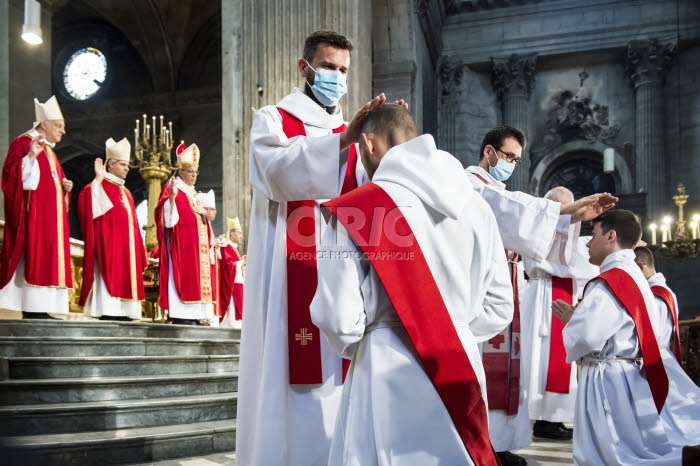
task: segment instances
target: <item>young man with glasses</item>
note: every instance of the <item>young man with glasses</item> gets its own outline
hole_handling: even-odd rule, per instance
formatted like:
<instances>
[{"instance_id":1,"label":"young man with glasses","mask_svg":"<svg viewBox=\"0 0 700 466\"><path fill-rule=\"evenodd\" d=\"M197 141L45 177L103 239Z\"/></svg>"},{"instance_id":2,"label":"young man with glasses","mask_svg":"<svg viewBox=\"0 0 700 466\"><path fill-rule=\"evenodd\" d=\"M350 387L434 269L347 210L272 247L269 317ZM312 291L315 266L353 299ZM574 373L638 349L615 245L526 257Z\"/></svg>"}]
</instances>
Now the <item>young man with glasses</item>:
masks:
<instances>
[{"instance_id":1,"label":"young man with glasses","mask_svg":"<svg viewBox=\"0 0 700 466\"><path fill-rule=\"evenodd\" d=\"M545 260L568 265L574 261L581 220L591 220L615 204L617 198L607 193L588 196L568 205L520 192L508 192L504 183L509 178L521 159L527 139L521 130L504 124L489 131L484 138L481 147L479 164L466 169L473 186L488 203L495 215L500 233L510 265L515 305L513 323L501 333L483 344L483 354L486 377L489 411L489 430L492 443L503 465L525 465L526 459L508 452L528 445L531 441L531 435L527 400L524 391L525 381L520 368L520 320L517 278L517 261L523 256L538 262Z\"/></svg>"}]
</instances>

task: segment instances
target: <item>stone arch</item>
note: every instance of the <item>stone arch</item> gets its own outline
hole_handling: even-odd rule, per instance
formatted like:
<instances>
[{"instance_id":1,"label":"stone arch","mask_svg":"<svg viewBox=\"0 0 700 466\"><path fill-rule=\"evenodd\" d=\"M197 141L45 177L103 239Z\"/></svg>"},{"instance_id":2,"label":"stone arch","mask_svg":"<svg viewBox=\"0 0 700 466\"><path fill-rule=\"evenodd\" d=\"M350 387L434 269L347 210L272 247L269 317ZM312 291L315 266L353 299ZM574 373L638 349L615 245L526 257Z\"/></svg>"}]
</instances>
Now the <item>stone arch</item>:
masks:
<instances>
[{"instance_id":1,"label":"stone arch","mask_svg":"<svg viewBox=\"0 0 700 466\"><path fill-rule=\"evenodd\" d=\"M582 140L568 142L552 149L543 156L537 163L533 172L530 182L534 195L541 196L545 194L544 187L554 170L578 159L597 160L602 165L603 153L605 149L615 147L599 142L590 143ZM626 194L634 192L633 176L630 167L622 155L616 149L615 154L615 171L612 175L616 186L617 194Z\"/></svg>"}]
</instances>

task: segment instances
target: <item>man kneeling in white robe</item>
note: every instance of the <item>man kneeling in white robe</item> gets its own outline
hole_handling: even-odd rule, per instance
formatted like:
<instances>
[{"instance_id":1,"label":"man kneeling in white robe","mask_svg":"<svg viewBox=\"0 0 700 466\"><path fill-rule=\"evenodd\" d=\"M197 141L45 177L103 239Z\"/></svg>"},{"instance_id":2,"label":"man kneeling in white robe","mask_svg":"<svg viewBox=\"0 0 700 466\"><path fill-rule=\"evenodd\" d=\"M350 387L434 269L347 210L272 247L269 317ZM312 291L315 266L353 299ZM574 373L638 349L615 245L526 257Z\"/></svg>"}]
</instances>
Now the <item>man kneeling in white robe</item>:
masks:
<instances>
[{"instance_id":1,"label":"man kneeling in white robe","mask_svg":"<svg viewBox=\"0 0 700 466\"><path fill-rule=\"evenodd\" d=\"M341 405L331 445L329 465L378 465L499 464L489 440L483 367L477 345L499 333L512 318L513 307L511 283L502 244L493 213L468 182L459 162L447 152L437 150L430 134L417 137L417 126L410 112L400 105L384 104L371 111L364 120L360 144L361 160L372 182L326 204L334 215L324 234L318 257L319 282L311 308L312 318L335 351L353 361L346 378Z\"/></svg>"},{"instance_id":2,"label":"man kneeling in white robe","mask_svg":"<svg viewBox=\"0 0 700 466\"><path fill-rule=\"evenodd\" d=\"M635 261L650 285L658 310L660 321L660 330L657 334L657 340L661 349L661 353L669 380L669 393L661 415L670 441L675 445L700 444L700 389L690 378L681 366L681 356L680 339L678 323L678 305L676 296L667 284L664 275L655 270L653 253L647 247L637 247L634 251L636 256ZM671 347L672 340L674 343L672 352Z\"/></svg>"},{"instance_id":3,"label":"man kneeling in white robe","mask_svg":"<svg viewBox=\"0 0 700 466\"><path fill-rule=\"evenodd\" d=\"M588 245L591 264L600 266L601 274L589 282L576 309L561 300L553 302L554 314L567 325L562 332L568 362L578 361L581 371L577 396L574 429L573 457L575 464L596 465L681 465L681 449L670 442L660 415L668 390L668 380L656 338L659 323L658 310L651 291L635 260L633 249L641 237L641 226L635 214L625 210L611 210L593 220L594 228Z\"/></svg>"}]
</instances>

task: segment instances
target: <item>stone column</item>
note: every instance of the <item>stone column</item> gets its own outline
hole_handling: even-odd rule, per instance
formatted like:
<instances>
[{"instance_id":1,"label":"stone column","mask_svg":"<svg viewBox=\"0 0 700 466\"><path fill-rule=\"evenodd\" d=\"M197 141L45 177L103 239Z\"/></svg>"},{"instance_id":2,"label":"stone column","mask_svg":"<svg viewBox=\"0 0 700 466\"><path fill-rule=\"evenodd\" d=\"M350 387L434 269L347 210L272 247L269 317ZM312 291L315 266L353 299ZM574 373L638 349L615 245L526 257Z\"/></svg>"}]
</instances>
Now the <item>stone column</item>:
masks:
<instances>
[{"instance_id":1,"label":"stone column","mask_svg":"<svg viewBox=\"0 0 700 466\"><path fill-rule=\"evenodd\" d=\"M502 123L522 130L528 137L528 101L535 82L536 54L520 55L513 54L509 58L499 59L492 59L492 84L502 105ZM527 146L523 150L521 162L514 172L508 182L508 189L516 191L531 192L530 186L530 169L529 150Z\"/></svg>"},{"instance_id":2,"label":"stone column","mask_svg":"<svg viewBox=\"0 0 700 466\"><path fill-rule=\"evenodd\" d=\"M341 100L345 118L350 120L355 112L371 98L371 62L372 6L370 0L258 0L254 1L222 0L222 56L223 170L224 215L240 217L244 232L248 231L252 192L249 182L249 135L254 109L277 103L295 87L303 86L297 67L297 61L302 56L304 41L309 34L319 29L332 29L350 38L354 46L348 78L348 95Z\"/></svg>"},{"instance_id":3,"label":"stone column","mask_svg":"<svg viewBox=\"0 0 700 466\"><path fill-rule=\"evenodd\" d=\"M661 90L665 74L670 68L677 50L676 43L660 43L657 39L633 41L628 44L625 67L626 75L634 89L635 105L635 192L647 192L647 214L650 219L656 218L670 201L666 196L670 195L667 190L663 134L664 120Z\"/></svg>"},{"instance_id":4,"label":"stone column","mask_svg":"<svg viewBox=\"0 0 700 466\"><path fill-rule=\"evenodd\" d=\"M452 61L446 60L439 67L440 89L440 106L438 116L438 146L443 149L452 154L456 154L456 116L461 90L462 79L464 64L459 61Z\"/></svg>"}]
</instances>

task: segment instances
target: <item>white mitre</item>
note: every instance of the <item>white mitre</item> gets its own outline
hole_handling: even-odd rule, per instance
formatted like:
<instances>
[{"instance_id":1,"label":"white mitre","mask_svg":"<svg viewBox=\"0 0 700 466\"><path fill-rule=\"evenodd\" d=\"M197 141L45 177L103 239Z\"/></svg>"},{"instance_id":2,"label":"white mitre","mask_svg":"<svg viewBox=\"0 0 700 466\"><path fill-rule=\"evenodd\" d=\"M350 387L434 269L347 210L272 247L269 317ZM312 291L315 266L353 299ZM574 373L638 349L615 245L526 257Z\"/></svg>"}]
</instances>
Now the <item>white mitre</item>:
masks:
<instances>
[{"instance_id":1,"label":"white mitre","mask_svg":"<svg viewBox=\"0 0 700 466\"><path fill-rule=\"evenodd\" d=\"M197 195L197 199L198 205L204 208L216 208L215 199L215 195L213 190L206 192L199 192Z\"/></svg>"},{"instance_id":2,"label":"white mitre","mask_svg":"<svg viewBox=\"0 0 700 466\"><path fill-rule=\"evenodd\" d=\"M39 99L34 98L35 112L35 120L32 129L36 128L42 121L59 120L65 120L55 96L55 95L42 104L37 100Z\"/></svg>"},{"instance_id":3,"label":"white mitre","mask_svg":"<svg viewBox=\"0 0 700 466\"><path fill-rule=\"evenodd\" d=\"M105 142L106 150L106 156L107 160L112 159L116 159L114 160L129 162L130 160L131 145L129 141L125 138L116 143L111 137Z\"/></svg>"}]
</instances>

